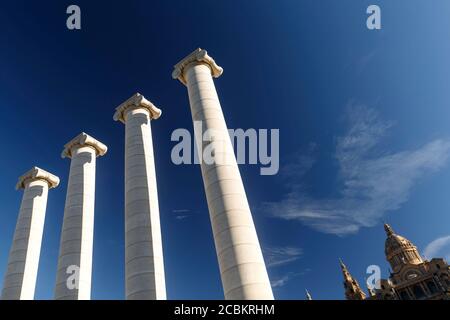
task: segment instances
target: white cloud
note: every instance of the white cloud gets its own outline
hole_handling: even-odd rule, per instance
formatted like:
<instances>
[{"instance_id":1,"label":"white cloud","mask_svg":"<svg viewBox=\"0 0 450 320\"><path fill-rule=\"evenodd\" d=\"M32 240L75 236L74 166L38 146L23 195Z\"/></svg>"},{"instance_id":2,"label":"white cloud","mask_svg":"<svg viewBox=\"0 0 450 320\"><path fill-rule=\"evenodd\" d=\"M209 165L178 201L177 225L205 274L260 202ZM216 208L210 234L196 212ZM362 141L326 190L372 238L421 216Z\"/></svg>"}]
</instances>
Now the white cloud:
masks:
<instances>
[{"instance_id":1,"label":"white cloud","mask_svg":"<svg viewBox=\"0 0 450 320\"><path fill-rule=\"evenodd\" d=\"M424 250L423 254L427 259L438 258L443 258L447 260L448 261L450 261L450 235L442 237L441 237L434 240L427 245Z\"/></svg>"},{"instance_id":2,"label":"white cloud","mask_svg":"<svg viewBox=\"0 0 450 320\"><path fill-rule=\"evenodd\" d=\"M294 275L290 273L283 276L272 281L271 280L271 284L272 288L276 288L284 286L293 276Z\"/></svg>"},{"instance_id":3,"label":"white cloud","mask_svg":"<svg viewBox=\"0 0 450 320\"><path fill-rule=\"evenodd\" d=\"M272 268L283 266L298 260L303 254L303 250L300 248L286 246L288 247L268 247L263 250L267 268ZM286 274L271 281L271 286L274 288L282 287L290 280L295 276L304 274L306 271L300 273L296 273L290 272Z\"/></svg>"},{"instance_id":4,"label":"white cloud","mask_svg":"<svg viewBox=\"0 0 450 320\"><path fill-rule=\"evenodd\" d=\"M361 56L356 56L352 57L350 62L346 64L345 68L347 72L351 72L358 76L361 75L377 56L378 55L376 50L368 52L367 53Z\"/></svg>"},{"instance_id":5,"label":"white cloud","mask_svg":"<svg viewBox=\"0 0 450 320\"><path fill-rule=\"evenodd\" d=\"M316 199L310 197L303 192L303 187L298 176L296 180L288 183L290 191L280 202L265 203L265 208L271 215L288 220L298 220L311 227L322 232L340 235L355 233L362 227L368 227L376 225L387 212L399 209L408 199L413 186L423 177L439 170L446 164L450 154L450 141L441 139L432 141L416 149L390 153L380 150L379 143L393 123L381 120L375 110L360 106L350 106L348 114L349 128L345 135L337 138L336 143L335 158L338 164L338 176L340 184L339 196L334 198ZM313 161L305 162L312 165Z\"/></svg>"},{"instance_id":6,"label":"white cloud","mask_svg":"<svg viewBox=\"0 0 450 320\"><path fill-rule=\"evenodd\" d=\"M298 152L292 156L288 160L288 164L282 167L280 171L281 176L288 181L301 177L312 168L315 162L315 158L314 155L316 151L317 147L317 143L310 143L307 150L304 152Z\"/></svg>"},{"instance_id":7,"label":"white cloud","mask_svg":"<svg viewBox=\"0 0 450 320\"><path fill-rule=\"evenodd\" d=\"M303 276L311 271L311 269L306 269L300 272L291 272L287 273L280 277L276 278L273 278L275 279L271 281L271 284L272 288L278 288L283 286L287 284L289 281L298 276Z\"/></svg>"},{"instance_id":8,"label":"white cloud","mask_svg":"<svg viewBox=\"0 0 450 320\"><path fill-rule=\"evenodd\" d=\"M171 211L175 214L175 219L178 220L183 220L189 217L190 215L191 210L187 209L175 209Z\"/></svg>"},{"instance_id":9,"label":"white cloud","mask_svg":"<svg viewBox=\"0 0 450 320\"><path fill-rule=\"evenodd\" d=\"M303 251L301 248L289 247L273 247L269 248L264 248L264 255L266 259L266 263L267 267L276 267L284 265L290 263L299 259L303 253Z\"/></svg>"}]
</instances>

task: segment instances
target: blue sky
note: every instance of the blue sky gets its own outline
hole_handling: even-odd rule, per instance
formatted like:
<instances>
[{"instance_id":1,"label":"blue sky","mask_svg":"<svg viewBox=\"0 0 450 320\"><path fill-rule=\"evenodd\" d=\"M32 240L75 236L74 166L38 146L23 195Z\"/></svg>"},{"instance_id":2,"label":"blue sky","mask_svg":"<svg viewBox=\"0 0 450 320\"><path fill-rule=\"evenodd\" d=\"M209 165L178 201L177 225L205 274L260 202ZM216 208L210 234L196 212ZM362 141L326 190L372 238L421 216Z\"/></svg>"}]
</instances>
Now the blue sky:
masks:
<instances>
[{"instance_id":1,"label":"blue sky","mask_svg":"<svg viewBox=\"0 0 450 320\"><path fill-rule=\"evenodd\" d=\"M112 120L114 108L135 92L140 92L163 110L163 117L152 123L165 257L166 280L169 299L219 299L223 297L199 166L175 166L170 159L172 131L177 128L192 128L186 88L171 78L172 66L197 47L205 48L224 69L224 75L215 81L228 126L232 128L280 129L280 173L274 176L259 176L259 166L243 164L240 168L277 299L303 299L307 287L315 299L343 299L343 289L338 260L341 256L353 274L363 283L367 266L378 263L386 277L388 268L384 256L384 233L381 222L386 221L428 254L448 257L450 253L450 199L447 194L450 187L450 59L450 2L443 0L429 3L422 1L330 1L147 1L108 2L104 1L18 1L0 3L0 109L3 117L0 133L3 138L0 161L0 285L3 279L22 194L14 189L17 178L34 164L59 176L62 185L50 191L36 293L38 299L52 299L69 164L69 160L59 158L63 145L83 130L109 146L108 154L97 161L97 179L92 299L124 299L124 243L123 207L124 127ZM70 31L65 27L67 6L74 3L82 8L82 31ZM370 31L366 28L366 7L377 3L382 9L382 30Z\"/></svg>"}]
</instances>

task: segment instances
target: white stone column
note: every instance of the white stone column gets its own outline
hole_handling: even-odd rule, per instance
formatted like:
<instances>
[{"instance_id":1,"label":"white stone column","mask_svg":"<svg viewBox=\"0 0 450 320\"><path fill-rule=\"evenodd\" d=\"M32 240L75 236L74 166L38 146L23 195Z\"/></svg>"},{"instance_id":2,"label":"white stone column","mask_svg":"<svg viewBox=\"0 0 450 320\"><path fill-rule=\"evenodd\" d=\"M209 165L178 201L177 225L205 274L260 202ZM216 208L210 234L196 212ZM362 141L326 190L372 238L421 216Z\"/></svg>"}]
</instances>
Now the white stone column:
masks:
<instances>
[{"instance_id":1,"label":"white stone column","mask_svg":"<svg viewBox=\"0 0 450 320\"><path fill-rule=\"evenodd\" d=\"M54 188L58 186L59 182L59 178L37 167L33 168L20 177L16 186L16 190L23 189L24 192L14 235L13 241L9 256L7 269L5 274L1 299L4 300L30 300L34 299L35 287L38 269L47 202L48 192L49 188Z\"/></svg>"},{"instance_id":2,"label":"white stone column","mask_svg":"<svg viewBox=\"0 0 450 320\"><path fill-rule=\"evenodd\" d=\"M140 94L136 94L115 109L114 120L125 124L125 274L126 300L166 300L166 293L162 241L160 223L159 209L151 127L150 120L160 118L161 110L157 108Z\"/></svg>"},{"instance_id":3,"label":"white stone column","mask_svg":"<svg viewBox=\"0 0 450 320\"><path fill-rule=\"evenodd\" d=\"M273 300L273 294L244 188L225 121L212 77L218 78L223 71L208 54L205 50L199 48L175 65L172 77L179 80L187 86L193 122L201 121L204 131L211 133L215 162L210 164L201 160L201 168L205 190L224 292L225 299L244 299L249 300L260 299ZM202 142L203 131L194 130L199 151L208 146L209 142Z\"/></svg>"},{"instance_id":4,"label":"white stone column","mask_svg":"<svg viewBox=\"0 0 450 320\"><path fill-rule=\"evenodd\" d=\"M60 245L55 292L55 300L89 300L91 291L92 258L93 248L94 220L95 188L96 157L104 155L107 151L106 146L85 133L81 133L63 147L62 157L71 159L70 171L69 176Z\"/></svg>"}]
</instances>

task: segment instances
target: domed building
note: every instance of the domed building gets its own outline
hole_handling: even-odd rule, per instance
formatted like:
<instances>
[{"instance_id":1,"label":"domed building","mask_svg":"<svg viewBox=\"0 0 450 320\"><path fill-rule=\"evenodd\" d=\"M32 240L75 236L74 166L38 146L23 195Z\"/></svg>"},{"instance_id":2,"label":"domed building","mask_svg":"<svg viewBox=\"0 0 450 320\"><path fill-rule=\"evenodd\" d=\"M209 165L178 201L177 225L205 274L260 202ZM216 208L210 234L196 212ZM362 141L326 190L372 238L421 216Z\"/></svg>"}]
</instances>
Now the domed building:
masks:
<instances>
[{"instance_id":1,"label":"domed building","mask_svg":"<svg viewBox=\"0 0 450 320\"><path fill-rule=\"evenodd\" d=\"M369 289L367 296L363 291L356 280L350 273L342 261L340 263L344 278L345 295L347 300L450 300L450 267L444 259L440 258L434 258L429 261L422 258L416 246L409 240L395 233L391 226L385 223L384 227L387 237L385 243L385 252L386 258L390 265L392 270L388 279L381 279L376 288Z\"/></svg>"}]
</instances>

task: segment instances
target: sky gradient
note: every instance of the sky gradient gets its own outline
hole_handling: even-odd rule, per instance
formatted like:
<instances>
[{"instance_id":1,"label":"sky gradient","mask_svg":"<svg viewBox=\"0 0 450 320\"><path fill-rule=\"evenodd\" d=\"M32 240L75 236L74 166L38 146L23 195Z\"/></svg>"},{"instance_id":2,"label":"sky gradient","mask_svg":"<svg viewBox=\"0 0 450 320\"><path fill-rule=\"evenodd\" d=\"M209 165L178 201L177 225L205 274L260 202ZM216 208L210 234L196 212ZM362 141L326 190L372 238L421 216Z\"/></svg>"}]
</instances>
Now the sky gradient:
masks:
<instances>
[{"instance_id":1,"label":"sky gradient","mask_svg":"<svg viewBox=\"0 0 450 320\"><path fill-rule=\"evenodd\" d=\"M258 165L241 165L240 169L277 299L304 299L306 287L315 299L343 299L344 293L338 261L340 256L362 284L368 265L380 265L384 278L389 274L385 260L383 220L389 222L397 232L409 239L429 255L450 258L450 124L450 18L450 2L438 0L431 5L423 1L290 0L274 1L96 1L18 1L0 3L0 107L3 117L0 133L3 138L0 161L0 286L3 279L22 194L13 189L18 177L35 165L60 177L60 187L50 190L36 292L36 299L52 299L55 281L59 242L70 161L59 157L64 144L83 131L108 145L108 154L97 161L95 228L92 291L92 299L124 299L124 126L112 119L114 108L138 91L163 110L162 117L152 123L163 239L168 299L223 299L222 289L199 165L176 166L171 161L171 133L178 128L193 130L186 87L171 78L172 66L197 47L203 47L225 70L215 82L228 128L280 129L280 173L274 176L260 176ZM72 32L66 28L66 7L71 4L80 5L82 14L82 30ZM382 8L382 30L371 31L366 28L366 7L376 3Z\"/></svg>"}]
</instances>

